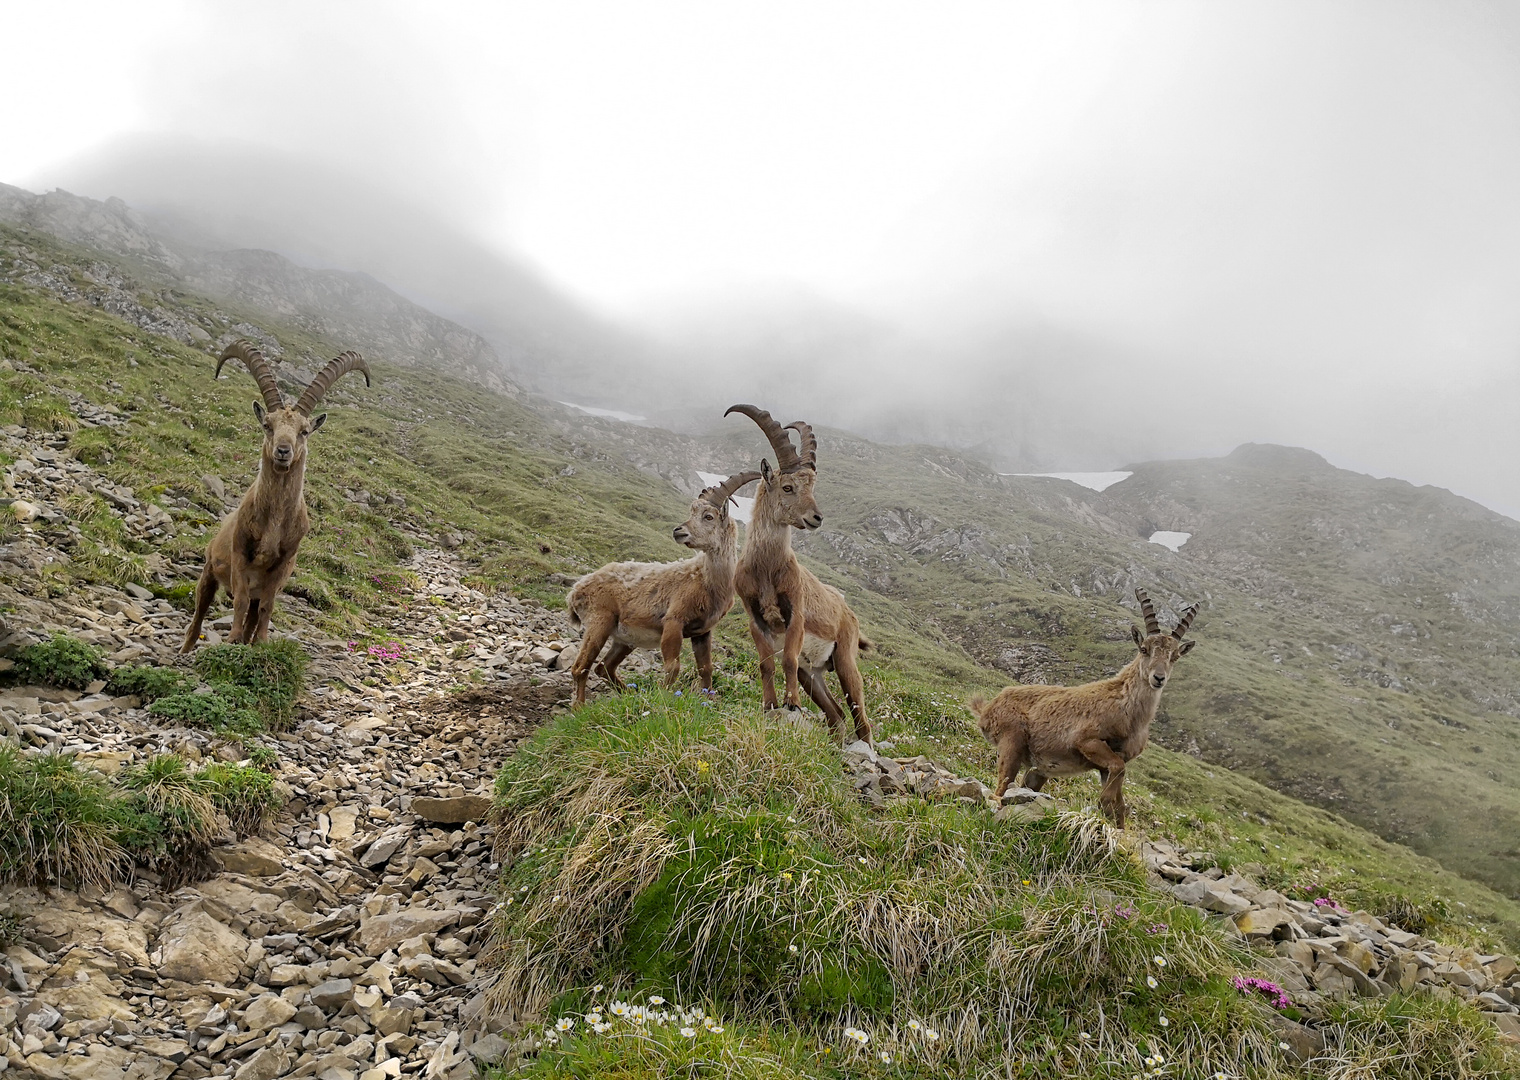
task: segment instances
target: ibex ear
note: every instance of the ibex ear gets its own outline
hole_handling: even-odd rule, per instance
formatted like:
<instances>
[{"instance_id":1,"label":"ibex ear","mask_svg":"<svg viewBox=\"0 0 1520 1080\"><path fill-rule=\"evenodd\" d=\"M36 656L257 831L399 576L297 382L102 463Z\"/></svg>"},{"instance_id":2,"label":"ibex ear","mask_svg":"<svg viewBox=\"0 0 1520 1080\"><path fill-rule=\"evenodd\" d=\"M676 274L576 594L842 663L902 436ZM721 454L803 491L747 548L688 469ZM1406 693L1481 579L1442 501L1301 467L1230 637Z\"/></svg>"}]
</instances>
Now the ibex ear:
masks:
<instances>
[{"instance_id":1,"label":"ibex ear","mask_svg":"<svg viewBox=\"0 0 1520 1080\"><path fill-rule=\"evenodd\" d=\"M1132 623L1132 637L1138 648L1143 642L1143 637L1139 628Z\"/></svg>"},{"instance_id":2,"label":"ibex ear","mask_svg":"<svg viewBox=\"0 0 1520 1080\"><path fill-rule=\"evenodd\" d=\"M761 467L762 479L769 485L773 477L773 471L768 459L762 458L761 463Z\"/></svg>"},{"instance_id":3,"label":"ibex ear","mask_svg":"<svg viewBox=\"0 0 1520 1080\"><path fill-rule=\"evenodd\" d=\"M1185 640L1181 642L1178 652L1178 657L1185 655L1192 650L1196 643L1194 640Z\"/></svg>"},{"instance_id":4,"label":"ibex ear","mask_svg":"<svg viewBox=\"0 0 1520 1080\"><path fill-rule=\"evenodd\" d=\"M308 434L316 432L325 422L327 418L327 413L322 413L312 419L308 430Z\"/></svg>"},{"instance_id":5,"label":"ibex ear","mask_svg":"<svg viewBox=\"0 0 1520 1080\"><path fill-rule=\"evenodd\" d=\"M253 411L258 421L262 424L265 418L265 411L258 401L253 401Z\"/></svg>"}]
</instances>

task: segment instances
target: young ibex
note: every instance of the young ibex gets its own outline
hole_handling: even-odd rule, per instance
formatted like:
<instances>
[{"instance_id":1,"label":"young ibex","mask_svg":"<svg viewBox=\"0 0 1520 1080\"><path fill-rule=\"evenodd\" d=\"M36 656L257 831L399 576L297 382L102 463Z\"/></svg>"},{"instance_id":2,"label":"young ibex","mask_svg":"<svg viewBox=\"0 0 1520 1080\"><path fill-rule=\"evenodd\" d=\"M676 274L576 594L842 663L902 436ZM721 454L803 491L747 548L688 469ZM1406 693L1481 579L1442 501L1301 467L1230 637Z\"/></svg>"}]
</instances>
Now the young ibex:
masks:
<instances>
[{"instance_id":1,"label":"young ibex","mask_svg":"<svg viewBox=\"0 0 1520 1080\"><path fill-rule=\"evenodd\" d=\"M798 420L783 429L766 411L752 405L734 405L724 415L739 412L755 421L765 434L778 458L776 471L763 458L762 475L734 585L750 617L750 629L759 657L765 708L777 708L774 680L774 655L781 653L787 709L800 710L800 686L823 711L833 732L842 739L845 728L845 713L830 693L824 679L824 672L834 669L852 713L856 740L871 741L857 654L873 647L860 633L858 620L839 590L825 584L800 564L791 547L791 529L817 529L823 521L814 498L817 441L809 425ZM799 432L802 455L793 447L787 428Z\"/></svg>"},{"instance_id":2,"label":"young ibex","mask_svg":"<svg viewBox=\"0 0 1520 1080\"><path fill-rule=\"evenodd\" d=\"M679 676L681 641L689 637L703 689L712 688L711 631L732 607L737 556L737 526L728 513L728 501L740 489L761 476L751 470L728 477L722 484L704 489L692 503L689 520L672 530L676 541L702 554L674 563L629 562L609 564L577 580L566 599L571 625L584 628L580 649L572 668L575 706L584 704L588 673L610 636L612 643L598 670L620 691L625 687L617 675L617 667L636 647L661 650L667 687Z\"/></svg>"},{"instance_id":3,"label":"young ibex","mask_svg":"<svg viewBox=\"0 0 1520 1080\"><path fill-rule=\"evenodd\" d=\"M989 704L978 694L970 703L983 735L998 749L998 795L1000 799L1025 763L1030 766L1022 784L1038 792L1050 776L1070 776L1096 769L1101 779L1100 807L1123 829L1127 813L1121 792L1126 765L1144 750L1162 691L1174 663L1193 648L1195 642L1183 639L1198 610L1196 603L1184 609L1174 631L1163 634L1153 604L1143 590L1135 590L1146 622L1145 634L1131 627L1139 654L1114 677L1074 687L1035 685L1006 687Z\"/></svg>"},{"instance_id":4,"label":"young ibex","mask_svg":"<svg viewBox=\"0 0 1520 1080\"><path fill-rule=\"evenodd\" d=\"M264 431L261 464L255 481L220 527L209 546L196 591L196 610L180 651L191 652L198 641L204 619L220 587L231 593L234 605L230 642L257 643L267 639L273 604L294 569L296 553L310 526L303 491L308 436L323 425L327 414L309 415L338 377L358 369L370 385L370 373L361 355L348 350L332 360L307 386L294 406L286 405L266 359L252 342L236 341L223 350L213 378L217 378L227 359L240 359L258 382L265 403L252 406Z\"/></svg>"}]
</instances>

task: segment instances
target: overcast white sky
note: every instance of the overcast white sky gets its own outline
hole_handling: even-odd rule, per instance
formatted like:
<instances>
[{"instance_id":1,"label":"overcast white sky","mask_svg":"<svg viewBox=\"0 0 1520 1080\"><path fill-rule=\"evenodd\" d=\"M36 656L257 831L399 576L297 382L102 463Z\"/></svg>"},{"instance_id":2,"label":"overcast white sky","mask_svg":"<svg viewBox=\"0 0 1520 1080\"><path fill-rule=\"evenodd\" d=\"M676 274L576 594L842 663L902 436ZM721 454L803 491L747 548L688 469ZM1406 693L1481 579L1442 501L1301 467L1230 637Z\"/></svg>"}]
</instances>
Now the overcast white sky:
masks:
<instances>
[{"instance_id":1,"label":"overcast white sky","mask_svg":"<svg viewBox=\"0 0 1520 1080\"><path fill-rule=\"evenodd\" d=\"M629 320L797 286L982 364L1012 327L1052 326L1148 359L1084 392L1123 397L1143 385L1155 424L1214 417L1196 444L1166 445L1164 453L1224 448L1249 438L1298 442L1352 467L1450 487L1515 513L1520 388L1520 6L1498 2L1128 3L555 3L542 4L132 3L6 5L7 82L30 89L0 141L0 180L39 190L77 175L78 165L114 142L147 134L271 147L356 173L527 259L580 297ZM947 370L974 381L983 368L944 361Z\"/></svg>"}]
</instances>

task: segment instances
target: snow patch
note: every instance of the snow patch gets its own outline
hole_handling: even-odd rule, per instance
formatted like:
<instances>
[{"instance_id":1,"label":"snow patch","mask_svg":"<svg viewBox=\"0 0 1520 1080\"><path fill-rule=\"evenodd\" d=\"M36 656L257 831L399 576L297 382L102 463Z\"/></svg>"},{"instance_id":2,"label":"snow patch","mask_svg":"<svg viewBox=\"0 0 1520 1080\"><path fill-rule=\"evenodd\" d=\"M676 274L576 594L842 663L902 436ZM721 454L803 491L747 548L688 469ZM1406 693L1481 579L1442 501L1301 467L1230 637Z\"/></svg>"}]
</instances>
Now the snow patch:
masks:
<instances>
[{"instance_id":1,"label":"snow patch","mask_svg":"<svg viewBox=\"0 0 1520 1080\"><path fill-rule=\"evenodd\" d=\"M1149 542L1164 546L1175 552L1189 540L1192 534L1188 532L1166 531L1156 531L1149 538Z\"/></svg>"},{"instance_id":2,"label":"snow patch","mask_svg":"<svg viewBox=\"0 0 1520 1080\"><path fill-rule=\"evenodd\" d=\"M1069 481L1098 492L1122 481L1133 475L1132 471L1111 471L1107 472L1059 472L1032 474L1005 473L1000 475L1024 477L1055 478Z\"/></svg>"},{"instance_id":3,"label":"snow patch","mask_svg":"<svg viewBox=\"0 0 1520 1080\"><path fill-rule=\"evenodd\" d=\"M730 508L730 514L736 520L746 524L750 523L755 498L736 495ZM697 474L704 487L716 486L727 479L727 474L715 474L698 471Z\"/></svg>"},{"instance_id":4,"label":"snow patch","mask_svg":"<svg viewBox=\"0 0 1520 1080\"><path fill-rule=\"evenodd\" d=\"M566 401L559 401L558 403L595 417L614 419L619 421L647 426L648 422L646 417L621 411L581 405Z\"/></svg>"}]
</instances>

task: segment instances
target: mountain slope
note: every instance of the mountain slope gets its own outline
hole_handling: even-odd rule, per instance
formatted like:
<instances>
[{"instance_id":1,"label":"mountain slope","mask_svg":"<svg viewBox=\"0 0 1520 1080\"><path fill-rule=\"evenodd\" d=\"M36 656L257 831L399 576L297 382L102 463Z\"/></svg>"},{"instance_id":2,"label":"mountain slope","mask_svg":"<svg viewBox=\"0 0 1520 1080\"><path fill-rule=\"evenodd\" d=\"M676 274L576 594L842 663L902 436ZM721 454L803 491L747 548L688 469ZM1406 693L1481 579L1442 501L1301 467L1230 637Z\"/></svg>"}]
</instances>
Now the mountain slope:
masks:
<instances>
[{"instance_id":1,"label":"mountain slope","mask_svg":"<svg viewBox=\"0 0 1520 1080\"><path fill-rule=\"evenodd\" d=\"M38 196L0 183L0 221L35 230L86 249L121 257L145 284L217 298L331 340L339 340L376 358L404 365L424 364L501 392L516 393L493 347L483 337L414 303L364 273L306 269L273 252L252 250L200 250L178 245L156 233L146 219L117 198L99 202L59 190ZM86 296L106 310L132 303L119 273L104 265L87 274ZM173 336L184 342L205 341L218 327L189 317ZM46 267L32 267L33 283L45 284Z\"/></svg>"},{"instance_id":2,"label":"mountain slope","mask_svg":"<svg viewBox=\"0 0 1520 1080\"><path fill-rule=\"evenodd\" d=\"M1510 525L1446 493L1397 489L1408 502L1397 528L1370 532L1355 524L1395 487L1373 480L1357 513L1343 512L1365 479L1327 469L1310 454L1270 451L1250 471L1254 502L1242 509L1228 492L1143 495L1150 467L1101 495L1059 480L1003 477L977 462L937 448L880 445L825 430L819 491L826 528L797 541L825 577L844 588L889 661L949 686L957 698L1010 679L1071 682L1100 676L1126 662L1133 587L1141 584L1173 609L1194 598L1206 603L1195 632L1201 643L1167 696L1156 730L1158 742L1243 771L1276 788L1325 806L1515 896L1520 878L1511 850L1516 802L1510 716L1485 710L1482 702L1503 702L1510 659L1486 647L1514 632L1504 575L1514 550ZM399 426L382 440L406 459L317 473L313 490L327 502L379 499L380 485L427 479L430 505L459 531L485 583L509 583L550 599L560 590L543 575L579 573L610 557L665 551L664 533L698 485L696 471L720 472L753 464L765 445L750 423L731 417L698 438L573 414L552 406L512 407L497 394L444 395L409 376L377 394ZM1403 609L1377 609L1380 576L1401 565L1423 566L1419 588L1444 600L1442 635L1410 645L1408 668L1435 657L1469 665L1457 678L1420 683L1402 669L1357 659L1369 672L1390 671L1404 688L1368 681L1336 651L1357 644L1367 625L1404 626ZM299 368L319 362L330 344L295 326L274 336L248 322L252 310L115 285L114 303L139 325L186 342L178 328L266 334ZM10 276L97 304L86 277L103 263L12 233ZM1301 582L1287 555L1292 521L1277 519L1303 505L1310 480L1321 503L1313 528L1356 538L1331 549ZM372 596L342 538L318 534L312 540L328 551L302 564L319 598ZM1199 533L1176 554L1141 538L1156 523ZM1201 504L1236 531L1208 539L1211 520L1177 515ZM363 531L378 546L388 543L382 515L368 516ZM1312 656L1282 647L1309 643ZM987 755L971 738L964 753ZM1461 732L1460 743L1433 733Z\"/></svg>"}]
</instances>

